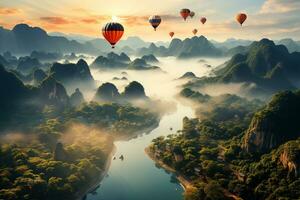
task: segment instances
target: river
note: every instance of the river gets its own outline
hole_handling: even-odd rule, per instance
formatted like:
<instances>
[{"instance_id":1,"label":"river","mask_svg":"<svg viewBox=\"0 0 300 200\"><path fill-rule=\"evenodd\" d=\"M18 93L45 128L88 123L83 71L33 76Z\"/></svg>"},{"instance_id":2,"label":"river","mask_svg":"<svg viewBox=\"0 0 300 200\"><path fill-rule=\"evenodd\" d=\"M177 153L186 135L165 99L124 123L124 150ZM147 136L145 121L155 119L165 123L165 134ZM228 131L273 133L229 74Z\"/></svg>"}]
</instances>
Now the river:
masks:
<instances>
[{"instance_id":1,"label":"river","mask_svg":"<svg viewBox=\"0 0 300 200\"><path fill-rule=\"evenodd\" d=\"M194 117L194 112L191 108L180 103L174 96L178 93L181 82L175 80L186 72L191 71L199 77L208 75L212 68L223 63L227 59L205 59L205 63L195 60L183 61L179 61L174 58L171 57L167 58L159 58L160 62L158 65L165 73L149 71L126 71L128 80L131 81L135 80L143 84L146 93L149 97L160 100L170 102L175 106L172 112L164 115L161 120L158 127L153 130L148 134L144 134L128 141L115 141L116 151L115 155L117 159L112 161L107 176L103 179L99 188L92 194L87 194L87 200L183 200L183 189L173 176L161 168L157 168L154 162L145 154L144 150L151 142L155 138L159 136L166 136L170 134L175 134L177 130L181 130L183 117ZM108 82L113 82L122 92L124 87L129 82L121 81L112 81L112 77L123 77L122 71L107 72L91 71L94 77L99 83ZM120 155L124 155L124 161L118 159ZM213 66L214 67L207 67L206 63Z\"/></svg>"}]
</instances>

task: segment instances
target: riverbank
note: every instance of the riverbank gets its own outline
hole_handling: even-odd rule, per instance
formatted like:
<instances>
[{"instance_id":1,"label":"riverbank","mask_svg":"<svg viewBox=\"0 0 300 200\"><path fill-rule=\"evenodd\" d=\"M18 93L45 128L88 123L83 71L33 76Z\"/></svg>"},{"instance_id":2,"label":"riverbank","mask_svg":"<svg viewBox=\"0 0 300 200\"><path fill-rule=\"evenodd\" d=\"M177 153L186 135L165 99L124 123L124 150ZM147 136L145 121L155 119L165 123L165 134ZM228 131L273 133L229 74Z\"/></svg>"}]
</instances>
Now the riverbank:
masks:
<instances>
[{"instance_id":1,"label":"riverbank","mask_svg":"<svg viewBox=\"0 0 300 200\"><path fill-rule=\"evenodd\" d=\"M87 189L83 189L82 191L78 192L79 194L75 196L78 196L78 200L81 200L85 198L87 194L88 194L96 190L100 186L102 181L107 174L109 169L114 155L116 151L116 147L117 146L113 145L113 148L107 159L104 170L95 181L92 182L90 186L87 187ZM155 122L152 126L145 128L144 129L140 131L136 131L129 135L123 134L114 135L114 142L119 141L127 141L134 138L138 137L143 134L147 134L149 133L159 125L160 118L159 120Z\"/></svg>"},{"instance_id":2,"label":"riverbank","mask_svg":"<svg viewBox=\"0 0 300 200\"><path fill-rule=\"evenodd\" d=\"M159 166L167 171L172 173L175 174L175 175L177 179L180 183L180 184L187 193L188 190L192 190L196 188L195 187L191 181L183 175L179 173L173 168L167 165L160 160L156 158L150 150L148 146L146 149L145 147L145 152L148 157L152 160Z\"/></svg>"},{"instance_id":3,"label":"riverbank","mask_svg":"<svg viewBox=\"0 0 300 200\"><path fill-rule=\"evenodd\" d=\"M80 190L76 196L78 196L77 200L81 200L85 199L86 195L92 192L96 189L101 185L101 182L107 174L109 169L114 155L116 151L116 147L114 144L113 147L107 158L103 172L88 186L84 189L83 188L81 192Z\"/></svg>"}]
</instances>

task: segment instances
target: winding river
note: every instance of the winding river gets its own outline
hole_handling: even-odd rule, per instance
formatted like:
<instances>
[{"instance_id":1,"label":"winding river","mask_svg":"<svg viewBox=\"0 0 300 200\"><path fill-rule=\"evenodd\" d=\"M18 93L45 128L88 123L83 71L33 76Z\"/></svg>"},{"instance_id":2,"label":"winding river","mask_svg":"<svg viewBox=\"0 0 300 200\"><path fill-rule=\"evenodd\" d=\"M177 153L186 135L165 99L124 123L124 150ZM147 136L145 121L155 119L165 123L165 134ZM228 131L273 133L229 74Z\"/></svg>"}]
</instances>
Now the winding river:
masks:
<instances>
[{"instance_id":1,"label":"winding river","mask_svg":"<svg viewBox=\"0 0 300 200\"><path fill-rule=\"evenodd\" d=\"M159 136L166 136L170 134L175 134L177 130L181 130L183 117L194 117L194 112L191 108L180 103L175 97L179 90L180 81L175 80L186 72L190 71L200 77L208 75L213 67L208 67L207 65L217 66L225 61L225 59L206 59L200 63L198 60L181 61L171 58L160 58L160 67L165 73L158 72L132 71L126 71L128 80L131 81L135 80L142 83L148 96L155 99L159 99L168 102L172 102L173 107L172 111L162 117L158 127L153 130L149 133L127 141L119 141L115 142L116 150L115 155L117 159L113 160L108 171L108 175L102 180L101 185L96 191L87 195L87 200L179 200L183 200L183 189L176 180L173 175L160 168L156 167L155 163L145 154L144 150L151 142L155 138ZM109 72L92 71L94 78L102 82L114 82L121 92L128 82L122 81L112 81L112 77L122 77L121 71ZM117 158L122 155L124 156L124 161Z\"/></svg>"}]
</instances>

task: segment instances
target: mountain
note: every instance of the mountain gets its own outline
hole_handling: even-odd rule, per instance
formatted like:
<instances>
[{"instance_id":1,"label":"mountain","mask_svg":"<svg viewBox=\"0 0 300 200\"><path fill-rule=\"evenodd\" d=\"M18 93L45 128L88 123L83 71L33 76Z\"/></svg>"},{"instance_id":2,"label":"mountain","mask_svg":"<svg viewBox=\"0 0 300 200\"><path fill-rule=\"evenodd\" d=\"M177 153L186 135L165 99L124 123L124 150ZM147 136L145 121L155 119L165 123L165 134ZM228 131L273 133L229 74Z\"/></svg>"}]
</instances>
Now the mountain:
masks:
<instances>
[{"instance_id":1,"label":"mountain","mask_svg":"<svg viewBox=\"0 0 300 200\"><path fill-rule=\"evenodd\" d=\"M197 78L195 74L192 72L187 72L179 78L177 79L192 79Z\"/></svg>"},{"instance_id":2,"label":"mountain","mask_svg":"<svg viewBox=\"0 0 300 200\"><path fill-rule=\"evenodd\" d=\"M140 58L143 60L144 60L149 63L159 63L159 61L154 55L150 54L149 55L145 55Z\"/></svg>"},{"instance_id":3,"label":"mountain","mask_svg":"<svg viewBox=\"0 0 300 200\"><path fill-rule=\"evenodd\" d=\"M95 101L106 102L117 102L119 100L120 96L119 92L117 88L114 84L110 83L103 83L98 89L95 95L94 99Z\"/></svg>"},{"instance_id":4,"label":"mountain","mask_svg":"<svg viewBox=\"0 0 300 200\"><path fill-rule=\"evenodd\" d=\"M122 69L141 70L155 70L159 69L159 67L153 66L147 63L144 59L138 58L132 61L130 59L124 52L119 55L113 52L110 53L108 53L106 57L104 56L98 56L91 65L92 68L101 69ZM155 57L146 57L146 59L151 59L152 61L155 60Z\"/></svg>"},{"instance_id":5,"label":"mountain","mask_svg":"<svg viewBox=\"0 0 300 200\"><path fill-rule=\"evenodd\" d=\"M94 84L94 80L91 74L88 64L82 59L80 59L76 64L70 63L72 64L66 64L54 63L52 67L50 69L50 73L52 77L61 82L67 86L73 86L78 87L86 85L90 86Z\"/></svg>"},{"instance_id":6,"label":"mountain","mask_svg":"<svg viewBox=\"0 0 300 200\"><path fill-rule=\"evenodd\" d=\"M59 60L63 58L63 55L59 53L53 52L49 52L37 51L33 51L30 55L31 58L34 58L39 60L40 61L46 61L50 62L51 61L55 61Z\"/></svg>"},{"instance_id":7,"label":"mountain","mask_svg":"<svg viewBox=\"0 0 300 200\"><path fill-rule=\"evenodd\" d=\"M19 106L16 105L23 102L30 97L31 93L30 89L25 86L20 79L18 79L16 75L14 73L7 71L1 64L0 66L0 90L2 94L1 97L0 102L0 106L2 114L1 113L0 117L5 116L4 114L13 110Z\"/></svg>"},{"instance_id":8,"label":"mountain","mask_svg":"<svg viewBox=\"0 0 300 200\"><path fill-rule=\"evenodd\" d=\"M84 96L83 95L79 89L80 88L76 88L75 92L72 94L71 93L70 100L71 105L76 107L77 106L78 106L84 102L85 102Z\"/></svg>"},{"instance_id":9,"label":"mountain","mask_svg":"<svg viewBox=\"0 0 300 200\"><path fill-rule=\"evenodd\" d=\"M266 39L262 39L261 41L253 42L249 47L249 51L245 54L237 54L231 58L228 62L225 63L225 67L215 71L216 76L195 81L188 84L191 87L198 87L204 84L219 83L240 83L244 84L243 92L247 92L252 95L262 95L267 97L278 91L289 89L296 89L299 85L300 67L300 52L289 53L286 47L282 45L276 45L273 41Z\"/></svg>"},{"instance_id":10,"label":"mountain","mask_svg":"<svg viewBox=\"0 0 300 200\"><path fill-rule=\"evenodd\" d=\"M177 39L176 38L172 40L170 44L167 48L163 46L158 47L154 44L153 43L147 48L142 48L138 50L138 54L141 55L145 55L152 54L156 56L175 56L179 58L186 58L201 57L206 56L211 57L222 56L223 54L222 50L217 48L209 41L204 36L196 37L196 36L192 38L187 38L183 40Z\"/></svg>"},{"instance_id":11,"label":"mountain","mask_svg":"<svg viewBox=\"0 0 300 200\"><path fill-rule=\"evenodd\" d=\"M124 92L122 94L125 98L130 99L141 99L146 98L146 96L143 85L136 81L132 81L134 82L130 82L129 85L126 86Z\"/></svg>"},{"instance_id":12,"label":"mountain","mask_svg":"<svg viewBox=\"0 0 300 200\"><path fill-rule=\"evenodd\" d=\"M300 92L294 92L287 91L276 94L268 104L260 111L255 114L249 127L244 138L243 146L246 151L251 152L255 152L262 153L267 152L290 140L300 137L300 125L298 116L300 111Z\"/></svg>"},{"instance_id":13,"label":"mountain","mask_svg":"<svg viewBox=\"0 0 300 200\"><path fill-rule=\"evenodd\" d=\"M41 83L47 76L47 75L44 71L40 69L36 69L32 74L32 78L35 86L36 85L37 85Z\"/></svg>"},{"instance_id":14,"label":"mountain","mask_svg":"<svg viewBox=\"0 0 300 200\"><path fill-rule=\"evenodd\" d=\"M44 105L44 104L49 105L55 106L57 108L61 108L69 105L69 97L67 94L66 90L62 84L58 82L51 76L50 76L43 80L38 89L39 89L39 99L41 104Z\"/></svg>"},{"instance_id":15,"label":"mountain","mask_svg":"<svg viewBox=\"0 0 300 200\"><path fill-rule=\"evenodd\" d=\"M80 43L74 40L69 40L64 37L58 36L52 36L48 35L46 31L38 27L31 27L26 24L18 24L11 30L5 29L2 27L0 27L0 52L4 52L9 51L15 54L28 54L34 51L56 52L67 53L73 52L78 53L89 53L93 54L101 52L88 42L83 44Z\"/></svg>"},{"instance_id":16,"label":"mountain","mask_svg":"<svg viewBox=\"0 0 300 200\"><path fill-rule=\"evenodd\" d=\"M130 58L124 53L122 53L119 55L113 52L110 53L106 55L108 56L99 56L95 59L91 65L92 68L103 69L119 68L123 68L127 66L129 62L131 62Z\"/></svg>"},{"instance_id":17,"label":"mountain","mask_svg":"<svg viewBox=\"0 0 300 200\"><path fill-rule=\"evenodd\" d=\"M0 90L2 94L0 101L0 111L1 109L0 118L1 128L5 127L9 124L13 124L17 121L16 118L22 121L28 121L28 116L31 116L34 113L41 113L45 105L50 105L57 109L62 108L69 105L69 98L63 85L59 83L51 76L43 80L41 84L37 87L28 86L24 85L22 81L13 73L8 71L2 66L0 64ZM29 119L33 122L37 119ZM14 124L18 126L20 124ZM24 116L27 116L25 119Z\"/></svg>"},{"instance_id":18,"label":"mountain","mask_svg":"<svg viewBox=\"0 0 300 200\"><path fill-rule=\"evenodd\" d=\"M240 46L248 46L254 41L248 40L238 39L232 38L227 39L226 41L222 42L212 41L211 39L211 41L216 47L220 48L224 47L222 48L230 49Z\"/></svg>"},{"instance_id":19,"label":"mountain","mask_svg":"<svg viewBox=\"0 0 300 200\"><path fill-rule=\"evenodd\" d=\"M17 70L20 72L24 73L22 74L27 74L31 73L34 69L43 67L43 65L37 58L33 58L28 56L24 57L20 57L18 60Z\"/></svg>"},{"instance_id":20,"label":"mountain","mask_svg":"<svg viewBox=\"0 0 300 200\"><path fill-rule=\"evenodd\" d=\"M280 44L286 46L290 53L295 52L300 52L300 43L293 40L289 38L284 39L280 40L279 41L275 43Z\"/></svg>"}]
</instances>

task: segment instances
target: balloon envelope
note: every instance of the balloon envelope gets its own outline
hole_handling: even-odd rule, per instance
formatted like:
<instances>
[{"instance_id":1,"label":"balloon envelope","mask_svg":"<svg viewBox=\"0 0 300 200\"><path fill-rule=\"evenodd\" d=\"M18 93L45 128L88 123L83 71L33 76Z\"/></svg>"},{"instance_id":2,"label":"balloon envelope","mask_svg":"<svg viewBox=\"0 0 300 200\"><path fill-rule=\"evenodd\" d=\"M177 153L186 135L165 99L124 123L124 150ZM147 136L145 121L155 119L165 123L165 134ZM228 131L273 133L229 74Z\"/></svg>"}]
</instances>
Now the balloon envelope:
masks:
<instances>
[{"instance_id":1,"label":"balloon envelope","mask_svg":"<svg viewBox=\"0 0 300 200\"><path fill-rule=\"evenodd\" d=\"M244 13L239 13L236 17L237 22L242 26L242 24L246 21L247 17L248 16Z\"/></svg>"},{"instance_id":2,"label":"balloon envelope","mask_svg":"<svg viewBox=\"0 0 300 200\"><path fill-rule=\"evenodd\" d=\"M192 31L194 35L196 35L198 31L199 30L195 29Z\"/></svg>"},{"instance_id":3,"label":"balloon envelope","mask_svg":"<svg viewBox=\"0 0 300 200\"><path fill-rule=\"evenodd\" d=\"M205 24L207 20L205 17L202 17L200 20L202 24Z\"/></svg>"},{"instance_id":4,"label":"balloon envelope","mask_svg":"<svg viewBox=\"0 0 300 200\"><path fill-rule=\"evenodd\" d=\"M102 31L102 33L104 37L112 46L113 49L115 45L121 38L123 36L124 30L123 26L119 23L114 22L110 22L103 26Z\"/></svg>"},{"instance_id":5,"label":"balloon envelope","mask_svg":"<svg viewBox=\"0 0 300 200\"><path fill-rule=\"evenodd\" d=\"M175 33L174 32L170 32L169 34L171 38L173 37Z\"/></svg>"},{"instance_id":6,"label":"balloon envelope","mask_svg":"<svg viewBox=\"0 0 300 200\"><path fill-rule=\"evenodd\" d=\"M190 10L185 8L186 9L182 9L180 12L180 14L185 21L189 15L190 16L191 11Z\"/></svg>"},{"instance_id":7,"label":"balloon envelope","mask_svg":"<svg viewBox=\"0 0 300 200\"><path fill-rule=\"evenodd\" d=\"M155 31L156 31L156 28L160 25L161 21L161 17L157 15L152 15L154 16L150 16L149 19L149 23L151 24Z\"/></svg>"},{"instance_id":8,"label":"balloon envelope","mask_svg":"<svg viewBox=\"0 0 300 200\"><path fill-rule=\"evenodd\" d=\"M191 11L193 12L190 12L190 16L192 19L195 15L195 12Z\"/></svg>"}]
</instances>

